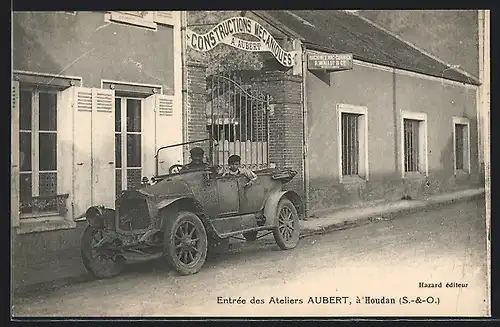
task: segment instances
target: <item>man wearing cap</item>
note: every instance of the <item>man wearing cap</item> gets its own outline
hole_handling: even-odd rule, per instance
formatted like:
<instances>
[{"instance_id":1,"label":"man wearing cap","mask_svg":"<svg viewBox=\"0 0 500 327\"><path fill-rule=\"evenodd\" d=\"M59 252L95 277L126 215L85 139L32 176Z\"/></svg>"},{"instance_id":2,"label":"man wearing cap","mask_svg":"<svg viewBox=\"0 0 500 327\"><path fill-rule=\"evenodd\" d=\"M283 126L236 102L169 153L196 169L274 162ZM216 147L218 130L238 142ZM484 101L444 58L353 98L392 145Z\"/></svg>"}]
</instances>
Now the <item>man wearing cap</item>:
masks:
<instances>
[{"instance_id":1,"label":"man wearing cap","mask_svg":"<svg viewBox=\"0 0 500 327\"><path fill-rule=\"evenodd\" d=\"M204 151L201 147L194 147L194 148L190 150L190 152L191 162L183 166L182 171L194 169L203 169L209 167L209 164L204 162L203 163Z\"/></svg>"},{"instance_id":2,"label":"man wearing cap","mask_svg":"<svg viewBox=\"0 0 500 327\"><path fill-rule=\"evenodd\" d=\"M222 176L226 176L231 175L236 176L243 175L247 177L249 181L243 186L247 187L253 184L253 182L257 179L257 175L251 170L247 168L243 167L240 166L241 160L240 156L236 155L231 155L228 159L228 161L229 169L223 171Z\"/></svg>"}]
</instances>

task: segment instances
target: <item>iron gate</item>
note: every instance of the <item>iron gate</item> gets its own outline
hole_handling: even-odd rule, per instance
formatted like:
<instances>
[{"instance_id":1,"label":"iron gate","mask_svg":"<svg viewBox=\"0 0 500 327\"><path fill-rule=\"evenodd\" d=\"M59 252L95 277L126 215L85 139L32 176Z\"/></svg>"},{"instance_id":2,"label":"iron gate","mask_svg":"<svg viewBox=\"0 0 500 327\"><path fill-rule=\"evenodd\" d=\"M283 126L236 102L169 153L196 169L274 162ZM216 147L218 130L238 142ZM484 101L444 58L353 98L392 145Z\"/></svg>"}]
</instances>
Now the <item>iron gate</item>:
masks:
<instances>
[{"instance_id":1,"label":"iron gate","mask_svg":"<svg viewBox=\"0 0 500 327\"><path fill-rule=\"evenodd\" d=\"M212 162L217 165L226 166L228 157L233 154L241 156L241 165L254 170L264 169L269 167L268 143L269 139L269 121L268 116L269 96L256 90L254 84L244 78L242 74L230 73L232 74L220 74L208 76L207 81L207 101L206 106L207 130L209 134L216 142L212 152Z\"/></svg>"}]
</instances>

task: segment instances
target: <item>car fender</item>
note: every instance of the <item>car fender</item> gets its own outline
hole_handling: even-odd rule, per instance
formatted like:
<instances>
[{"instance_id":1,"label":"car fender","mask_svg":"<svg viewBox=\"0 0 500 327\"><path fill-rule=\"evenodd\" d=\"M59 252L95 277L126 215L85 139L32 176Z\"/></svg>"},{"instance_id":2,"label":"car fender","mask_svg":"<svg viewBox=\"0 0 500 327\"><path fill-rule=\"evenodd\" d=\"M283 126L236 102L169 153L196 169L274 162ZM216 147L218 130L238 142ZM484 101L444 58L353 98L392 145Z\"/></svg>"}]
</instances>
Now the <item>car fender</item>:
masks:
<instances>
[{"instance_id":1,"label":"car fender","mask_svg":"<svg viewBox=\"0 0 500 327\"><path fill-rule=\"evenodd\" d=\"M297 209L297 211L300 218L303 214L302 202L300 196L294 191L289 190L287 191L282 191L275 193L268 197L265 203L264 208L264 215L266 218L266 225L275 226L276 222L275 221L277 213L277 209L278 205L282 198L286 198L290 200L294 205Z\"/></svg>"},{"instance_id":2,"label":"car fender","mask_svg":"<svg viewBox=\"0 0 500 327\"><path fill-rule=\"evenodd\" d=\"M166 199L162 200L157 203L156 208L158 215L161 210L168 210L169 207L178 209L180 206L181 210L189 210L196 214L202 221L208 231L211 232L213 231L213 226L211 222L205 215L203 210L203 206L196 200L192 197L188 196L182 196L174 198ZM160 221L160 228L163 228L163 218Z\"/></svg>"}]
</instances>

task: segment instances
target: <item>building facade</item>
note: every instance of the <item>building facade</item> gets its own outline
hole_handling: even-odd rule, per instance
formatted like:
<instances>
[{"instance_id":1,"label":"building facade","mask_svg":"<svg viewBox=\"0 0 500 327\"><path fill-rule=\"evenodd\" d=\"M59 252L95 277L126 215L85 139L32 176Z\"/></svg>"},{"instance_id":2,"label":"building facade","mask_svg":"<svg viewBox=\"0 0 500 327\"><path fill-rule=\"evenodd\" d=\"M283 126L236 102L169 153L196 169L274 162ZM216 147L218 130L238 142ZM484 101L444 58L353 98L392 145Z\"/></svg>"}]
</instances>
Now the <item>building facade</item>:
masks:
<instances>
[{"instance_id":1,"label":"building facade","mask_svg":"<svg viewBox=\"0 0 500 327\"><path fill-rule=\"evenodd\" d=\"M24 268L41 261L51 260L51 253L58 253L56 257L70 251L70 255L78 255L79 241L86 223L76 223L74 219L84 213L88 206L101 204L114 207L115 195L123 189L132 189L140 186L142 177L155 175L155 152L157 147L182 141L182 75L180 31L180 15L176 12L15 12L13 16L12 148L11 219L12 222L14 281L22 282ZM171 164L183 162L181 148L167 152L161 152L159 159L159 171L164 172Z\"/></svg>"},{"instance_id":2,"label":"building facade","mask_svg":"<svg viewBox=\"0 0 500 327\"><path fill-rule=\"evenodd\" d=\"M285 50L296 51L294 67L285 67L269 54L260 56L258 86L270 95L270 125L268 157L271 163L280 166L290 166L300 172L290 186L304 197L308 214L363 202L409 199L464 188L483 183L478 160L477 96L480 83L476 77L427 53L381 27L358 15L339 11L253 11L241 14L265 26ZM352 68L338 71L308 69L308 58L312 55L340 54L352 54ZM206 32L229 17L239 16L240 12L208 13L189 12L193 18L187 27ZM213 57L226 62L231 55L218 55Z\"/></svg>"},{"instance_id":3,"label":"building facade","mask_svg":"<svg viewBox=\"0 0 500 327\"><path fill-rule=\"evenodd\" d=\"M210 160L223 165L231 153L241 154L244 164L254 169L276 166L293 168L299 173L286 187L294 190L304 198L306 215L347 205L412 198L469 187L483 182L478 159L478 82L476 78L429 55L387 31L354 14L337 11L237 11L223 12L20 12L13 15L12 151L11 195L14 284L22 284L25 270L38 262L51 263L56 271L62 256L79 256L79 241L86 224L73 221L91 205L114 206L116 193L140 186L142 178L156 174L155 153L160 146L215 137L219 146ZM351 68L335 71L311 69L309 62L310 55L352 54ZM160 153L157 173L166 173L171 165L187 161L190 145ZM221 44L214 46L208 33L216 27ZM235 29L239 29L238 43L228 42ZM220 22L232 18L230 23L218 26ZM252 51L260 47L267 51Z\"/></svg>"}]
</instances>

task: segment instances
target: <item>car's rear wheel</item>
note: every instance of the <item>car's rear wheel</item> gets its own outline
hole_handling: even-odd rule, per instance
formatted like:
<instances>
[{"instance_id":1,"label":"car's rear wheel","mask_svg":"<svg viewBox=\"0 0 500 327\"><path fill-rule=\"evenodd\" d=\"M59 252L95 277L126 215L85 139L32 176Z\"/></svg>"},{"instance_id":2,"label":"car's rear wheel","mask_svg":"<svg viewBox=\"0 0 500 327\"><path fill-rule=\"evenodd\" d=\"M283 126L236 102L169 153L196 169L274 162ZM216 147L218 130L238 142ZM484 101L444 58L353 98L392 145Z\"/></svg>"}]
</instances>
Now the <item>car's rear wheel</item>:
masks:
<instances>
[{"instance_id":1,"label":"car's rear wheel","mask_svg":"<svg viewBox=\"0 0 500 327\"><path fill-rule=\"evenodd\" d=\"M88 226L83 235L82 238L81 254L83 263L86 269L97 278L101 279L115 277L121 273L125 265L125 261L123 257L119 256L111 256L100 253L93 247L104 238L103 229L99 229L92 226Z\"/></svg>"},{"instance_id":2,"label":"car's rear wheel","mask_svg":"<svg viewBox=\"0 0 500 327\"><path fill-rule=\"evenodd\" d=\"M275 226L273 230L273 234L276 242L281 249L285 250L292 249L296 247L299 241L300 233L299 221L299 217L296 209L292 202L286 198L280 199L277 209L277 213Z\"/></svg>"},{"instance_id":3,"label":"car's rear wheel","mask_svg":"<svg viewBox=\"0 0 500 327\"><path fill-rule=\"evenodd\" d=\"M258 232L256 231L253 231L249 232L243 233L244 238L248 241L255 241L257 238Z\"/></svg>"},{"instance_id":4,"label":"car's rear wheel","mask_svg":"<svg viewBox=\"0 0 500 327\"><path fill-rule=\"evenodd\" d=\"M206 259L207 253L207 234L203 224L199 217L193 213L185 211L179 211L175 217L165 217L165 256L168 264L181 275L188 275L197 273L202 267Z\"/></svg>"}]
</instances>

